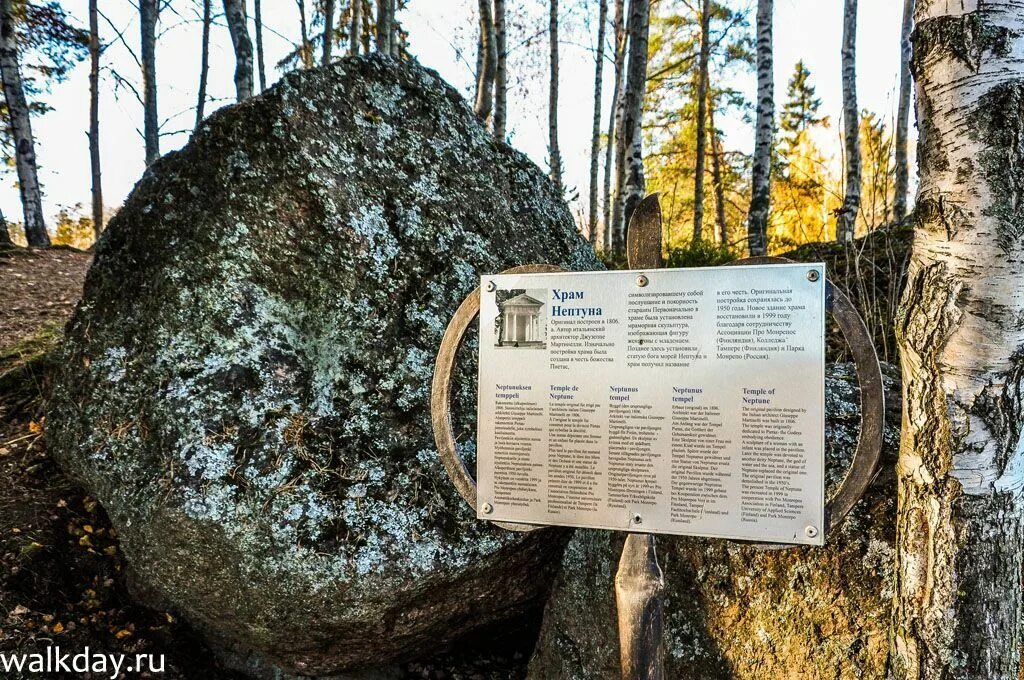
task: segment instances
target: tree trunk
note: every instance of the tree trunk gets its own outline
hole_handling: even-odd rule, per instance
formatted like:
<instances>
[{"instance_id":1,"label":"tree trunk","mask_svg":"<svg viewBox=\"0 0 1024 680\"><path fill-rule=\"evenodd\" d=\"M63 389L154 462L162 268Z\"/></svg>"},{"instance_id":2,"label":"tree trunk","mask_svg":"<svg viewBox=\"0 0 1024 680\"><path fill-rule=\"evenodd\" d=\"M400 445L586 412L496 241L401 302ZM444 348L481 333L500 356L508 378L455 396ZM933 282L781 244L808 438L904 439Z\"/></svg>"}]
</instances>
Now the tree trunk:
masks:
<instances>
[{"instance_id":1,"label":"tree trunk","mask_svg":"<svg viewBox=\"0 0 1024 680\"><path fill-rule=\"evenodd\" d=\"M715 102L711 100L708 107L708 125L711 142L712 166L712 176L714 184L716 211L716 219L719 243L724 246L729 244L725 207L724 183L722 167L723 153L720 139L714 121Z\"/></svg>"},{"instance_id":2,"label":"tree trunk","mask_svg":"<svg viewBox=\"0 0 1024 680\"><path fill-rule=\"evenodd\" d=\"M324 0L324 32L322 50L322 63L326 65L331 62L334 39L334 21L336 9L334 0Z\"/></svg>"},{"instance_id":3,"label":"tree trunk","mask_svg":"<svg viewBox=\"0 0 1024 680\"><path fill-rule=\"evenodd\" d=\"M500 141L505 142L507 133L507 41L505 13L506 15L505 0L494 0L494 29L496 48L495 87L493 125L494 135Z\"/></svg>"},{"instance_id":4,"label":"tree trunk","mask_svg":"<svg viewBox=\"0 0 1024 680\"><path fill-rule=\"evenodd\" d=\"M203 0L203 11L200 71L195 121L194 130L198 129L204 117L207 90L209 66L209 52L210 32L212 20L212 0Z\"/></svg>"},{"instance_id":5,"label":"tree trunk","mask_svg":"<svg viewBox=\"0 0 1024 680\"><path fill-rule=\"evenodd\" d=\"M309 39L306 12L305 0L297 0L300 18L300 37L301 43L299 52L300 60L304 68L312 68L313 64L312 47Z\"/></svg>"},{"instance_id":6,"label":"tree trunk","mask_svg":"<svg viewBox=\"0 0 1024 680\"><path fill-rule=\"evenodd\" d=\"M559 195L563 194L562 175L562 163L558 140L558 122L557 118L558 110L559 73L558 68L558 0L549 0L549 46L550 50L549 89L549 158L551 178Z\"/></svg>"},{"instance_id":7,"label":"tree trunk","mask_svg":"<svg viewBox=\"0 0 1024 680\"><path fill-rule=\"evenodd\" d=\"M229 29L236 59L236 65L234 75L237 101L243 101L253 95L253 47L248 33L245 0L224 0L225 19Z\"/></svg>"},{"instance_id":8,"label":"tree trunk","mask_svg":"<svg viewBox=\"0 0 1024 680\"><path fill-rule=\"evenodd\" d=\"M392 17L390 9L392 0L378 0L377 8L376 44L378 53L391 54L391 42L392 32L391 27Z\"/></svg>"},{"instance_id":9,"label":"tree trunk","mask_svg":"<svg viewBox=\"0 0 1024 680\"><path fill-rule=\"evenodd\" d=\"M89 83L90 91L89 132L88 136L90 155L92 212L93 225L95 237L99 238L104 226L100 152L99 143L99 80L100 48L97 0L89 0L89 48L90 60Z\"/></svg>"},{"instance_id":10,"label":"tree trunk","mask_svg":"<svg viewBox=\"0 0 1024 680\"><path fill-rule=\"evenodd\" d=\"M895 136L895 182L894 217L897 222L901 222L906 216L909 187L909 171L908 150L909 122L911 103L912 76L910 66L912 47L910 39L912 31L915 0L904 0L904 13L901 37L901 69L897 124Z\"/></svg>"},{"instance_id":11,"label":"tree trunk","mask_svg":"<svg viewBox=\"0 0 1024 680\"><path fill-rule=\"evenodd\" d=\"M265 57L263 38L263 27L261 5L261 0L254 0L254 26L258 74L260 93L266 89L266 80Z\"/></svg>"},{"instance_id":12,"label":"tree trunk","mask_svg":"<svg viewBox=\"0 0 1024 680\"><path fill-rule=\"evenodd\" d=\"M839 212L837 222L837 240L845 243L853 240L855 232L856 222L860 207L861 175L861 164L859 134L860 113L857 101L856 78L856 41L858 0L845 0L842 54L843 115L844 142L846 173L845 194L843 204Z\"/></svg>"},{"instance_id":13,"label":"tree trunk","mask_svg":"<svg viewBox=\"0 0 1024 680\"><path fill-rule=\"evenodd\" d=\"M160 156L159 145L159 124L157 100L157 87L155 58L156 30L159 8L158 0L139 0L141 40L141 61L143 85L144 129L145 161L148 167Z\"/></svg>"},{"instance_id":14,"label":"tree trunk","mask_svg":"<svg viewBox=\"0 0 1024 680\"><path fill-rule=\"evenodd\" d=\"M1024 484L1024 449L1021 445L1024 326L1024 243L1020 229L1024 216L1019 198L1024 190L1020 141L1024 136L1024 17L1019 2L921 2L916 6L913 69L917 85L920 176L911 264L898 324L904 382L904 416L898 473L897 553L898 577L893 622L893 667L896 678L1015 679L1020 671L1022 546L1021 489Z\"/></svg>"},{"instance_id":15,"label":"tree trunk","mask_svg":"<svg viewBox=\"0 0 1024 680\"><path fill-rule=\"evenodd\" d=\"M351 17L349 41L349 56L357 56L360 51L360 44L359 40L362 21L362 6L363 0L351 0Z\"/></svg>"},{"instance_id":16,"label":"tree trunk","mask_svg":"<svg viewBox=\"0 0 1024 680\"><path fill-rule=\"evenodd\" d=\"M642 113L646 86L649 21L649 0L630 0L627 29L628 41L628 58L623 96L622 117L616 151L626 171L618 179L624 182L623 186L617 188L616 208L619 212L617 230L621 235L620 249L627 241L629 220L633 211L645 195L645 180L643 166L642 139Z\"/></svg>"},{"instance_id":17,"label":"tree trunk","mask_svg":"<svg viewBox=\"0 0 1024 680\"><path fill-rule=\"evenodd\" d=\"M361 38L362 50L363 54L369 54L371 46L371 14L372 6L369 0L363 0L363 8L361 13L363 26Z\"/></svg>"},{"instance_id":18,"label":"tree trunk","mask_svg":"<svg viewBox=\"0 0 1024 680\"><path fill-rule=\"evenodd\" d=\"M598 217L599 190L598 192L601 121L601 106L603 79L603 73L605 30L607 21L607 0L599 0L597 48L595 58L594 102L592 128L590 164L589 223L589 235L590 243L596 247L598 240L597 236L599 228Z\"/></svg>"},{"instance_id":19,"label":"tree trunk","mask_svg":"<svg viewBox=\"0 0 1024 680\"><path fill-rule=\"evenodd\" d=\"M477 74L476 100L474 108L478 117L485 122L490 117L494 101L493 92L496 64L496 50L491 0L478 0L479 16L479 60Z\"/></svg>"},{"instance_id":20,"label":"tree trunk","mask_svg":"<svg viewBox=\"0 0 1024 680\"><path fill-rule=\"evenodd\" d=\"M694 215L693 244L699 243L702 237L704 210L704 179L706 159L707 102L709 82L711 0L703 0L701 12L701 37L698 70L696 139L696 151L694 195Z\"/></svg>"},{"instance_id":21,"label":"tree trunk","mask_svg":"<svg viewBox=\"0 0 1024 680\"><path fill-rule=\"evenodd\" d=\"M16 245L11 238L7 221L1 210L0 212L0 251L12 249L16 247Z\"/></svg>"},{"instance_id":22,"label":"tree trunk","mask_svg":"<svg viewBox=\"0 0 1024 680\"><path fill-rule=\"evenodd\" d=\"M11 0L0 0L0 77L8 110L10 130L14 147L20 195L24 214L26 238L29 245L37 247L48 247L50 243L44 220L41 202L41 190L38 179L34 140L31 124L29 108L22 84L15 23Z\"/></svg>"},{"instance_id":23,"label":"tree trunk","mask_svg":"<svg viewBox=\"0 0 1024 680\"><path fill-rule=\"evenodd\" d=\"M614 39L614 83L609 112L608 129L606 143L604 184L603 193L604 210L603 217L604 231L603 246L606 251L614 251L616 241L621 237L616 233L613 215L612 176L617 173L615 150L617 143L617 135L621 134L620 124L621 120L620 112L621 92L625 52L625 34L623 22L624 0L615 0L613 25Z\"/></svg>"},{"instance_id":24,"label":"tree trunk","mask_svg":"<svg viewBox=\"0 0 1024 680\"><path fill-rule=\"evenodd\" d=\"M752 194L748 220L748 247L750 256L763 256L767 254L767 230L770 207L771 157L773 142L774 120L773 39L773 0L759 0L757 14L757 109L752 177Z\"/></svg>"}]
</instances>

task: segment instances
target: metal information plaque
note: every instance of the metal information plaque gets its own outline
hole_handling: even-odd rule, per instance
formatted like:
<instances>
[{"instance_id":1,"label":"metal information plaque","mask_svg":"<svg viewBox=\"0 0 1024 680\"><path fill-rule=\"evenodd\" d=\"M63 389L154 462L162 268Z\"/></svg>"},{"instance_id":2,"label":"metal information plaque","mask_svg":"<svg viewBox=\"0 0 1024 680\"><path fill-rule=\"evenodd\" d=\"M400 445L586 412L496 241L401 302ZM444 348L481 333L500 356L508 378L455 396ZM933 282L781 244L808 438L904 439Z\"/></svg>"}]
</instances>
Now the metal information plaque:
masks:
<instances>
[{"instance_id":1,"label":"metal information plaque","mask_svg":"<svg viewBox=\"0 0 1024 680\"><path fill-rule=\"evenodd\" d=\"M483 276L481 284L477 477L480 520L596 528L813 545L824 545L824 358L825 272L822 263L695 269Z\"/></svg>"}]
</instances>

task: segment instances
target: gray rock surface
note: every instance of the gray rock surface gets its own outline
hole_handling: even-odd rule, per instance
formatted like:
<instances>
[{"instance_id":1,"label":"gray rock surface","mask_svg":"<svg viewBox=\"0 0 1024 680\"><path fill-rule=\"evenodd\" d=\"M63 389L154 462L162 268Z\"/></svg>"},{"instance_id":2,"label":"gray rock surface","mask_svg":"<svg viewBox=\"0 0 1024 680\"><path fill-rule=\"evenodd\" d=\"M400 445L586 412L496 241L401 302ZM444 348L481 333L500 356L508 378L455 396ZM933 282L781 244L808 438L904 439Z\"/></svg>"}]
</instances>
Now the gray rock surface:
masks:
<instances>
[{"instance_id":1,"label":"gray rock surface","mask_svg":"<svg viewBox=\"0 0 1024 680\"><path fill-rule=\"evenodd\" d=\"M548 262L576 270L600 267L590 247L576 233L570 213L544 174L523 155L494 141L459 94L430 71L375 55L290 74L266 94L212 115L185 149L163 157L148 171L104 234L68 336L46 426L53 455L102 502L121 538L136 590L148 603L175 611L240 654L255 652L291 673L328 674L375 666L440 650L463 634L542 605L567 536L564 532L509 533L478 522L455 493L434 451L428 403L433 358L450 315L482 274L529 262ZM468 386L456 395L457 428L471 460L474 394ZM473 376L473 351L466 351L460 366Z\"/></svg>"},{"instance_id":2,"label":"gray rock surface","mask_svg":"<svg viewBox=\"0 0 1024 680\"><path fill-rule=\"evenodd\" d=\"M888 627L893 584L895 481L892 471L898 445L900 410L897 370L885 366L887 407L886 442L880 476L824 548L801 548L767 551L729 541L658 536L657 549L666 584L665 618L667 678L737 679L794 678L820 679L885 678L888 664ZM624 538L621 533L578 530L565 550L562 567L546 609L540 639L530 665L529 680L604 680L618 677L619 654L613 581ZM826 386L827 492L836 487L848 468L855 448L859 422L859 394L851 364L829 365Z\"/></svg>"}]
</instances>

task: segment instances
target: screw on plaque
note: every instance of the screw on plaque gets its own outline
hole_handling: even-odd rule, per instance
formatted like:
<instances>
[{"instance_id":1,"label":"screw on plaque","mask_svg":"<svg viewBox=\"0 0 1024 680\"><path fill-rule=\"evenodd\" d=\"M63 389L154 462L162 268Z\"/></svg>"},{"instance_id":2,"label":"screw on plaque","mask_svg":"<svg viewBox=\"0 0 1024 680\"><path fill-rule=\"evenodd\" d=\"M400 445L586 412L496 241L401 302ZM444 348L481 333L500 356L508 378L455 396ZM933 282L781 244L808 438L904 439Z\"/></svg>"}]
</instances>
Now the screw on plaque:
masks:
<instances>
[{"instance_id":1,"label":"screw on plaque","mask_svg":"<svg viewBox=\"0 0 1024 680\"><path fill-rule=\"evenodd\" d=\"M489 281L486 288L488 293L489 292L495 292L496 290L496 285L493 281Z\"/></svg>"},{"instance_id":2,"label":"screw on plaque","mask_svg":"<svg viewBox=\"0 0 1024 680\"><path fill-rule=\"evenodd\" d=\"M807 280L813 283L818 281L820 277L819 271L815 270L809 270L807 273Z\"/></svg>"},{"instance_id":3,"label":"screw on plaque","mask_svg":"<svg viewBox=\"0 0 1024 680\"><path fill-rule=\"evenodd\" d=\"M643 520L641 514L638 513L634 514L633 519L634 524L642 524Z\"/></svg>"},{"instance_id":4,"label":"screw on plaque","mask_svg":"<svg viewBox=\"0 0 1024 680\"><path fill-rule=\"evenodd\" d=\"M486 502L481 505L481 510L483 514L491 514L493 510L493 506L489 503Z\"/></svg>"},{"instance_id":5,"label":"screw on plaque","mask_svg":"<svg viewBox=\"0 0 1024 680\"><path fill-rule=\"evenodd\" d=\"M809 538L813 538L817 537L818 533L818 529L812 525L810 525L805 528L805 535Z\"/></svg>"},{"instance_id":6,"label":"screw on plaque","mask_svg":"<svg viewBox=\"0 0 1024 680\"><path fill-rule=\"evenodd\" d=\"M641 287L645 287L648 285L649 281L648 277L642 274L637 276L636 282L637 286Z\"/></svg>"}]
</instances>

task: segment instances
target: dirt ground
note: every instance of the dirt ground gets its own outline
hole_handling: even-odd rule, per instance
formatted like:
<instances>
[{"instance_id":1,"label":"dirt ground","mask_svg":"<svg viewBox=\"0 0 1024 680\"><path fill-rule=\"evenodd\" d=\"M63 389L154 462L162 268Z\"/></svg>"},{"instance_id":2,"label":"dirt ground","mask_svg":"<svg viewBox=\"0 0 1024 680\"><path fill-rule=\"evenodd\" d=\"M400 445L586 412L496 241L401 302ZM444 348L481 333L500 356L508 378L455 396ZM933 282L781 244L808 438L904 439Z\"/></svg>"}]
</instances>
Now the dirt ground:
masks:
<instances>
[{"instance_id":1,"label":"dirt ground","mask_svg":"<svg viewBox=\"0 0 1024 680\"><path fill-rule=\"evenodd\" d=\"M119 549L117 536L101 506L62 473L45 451L44 397L52 364L51 353L61 341L62 330L80 296L92 255L71 249L33 250L0 251L0 652L42 653L51 644L73 653L85 649L107 653L164 655L164 673L135 673L125 677L153 677L170 680L241 680L236 674L219 669L211 660L211 652L188 626L169 612L154 611L134 604L126 586L126 564ZM443 680L515 680L523 677L539 623L531 620L484 641L468 641L460 647L467 652L406 664L403 677ZM109 678L109 673L47 674L53 678ZM29 673L21 675L0 668L1 679L38 677Z\"/></svg>"}]
</instances>

